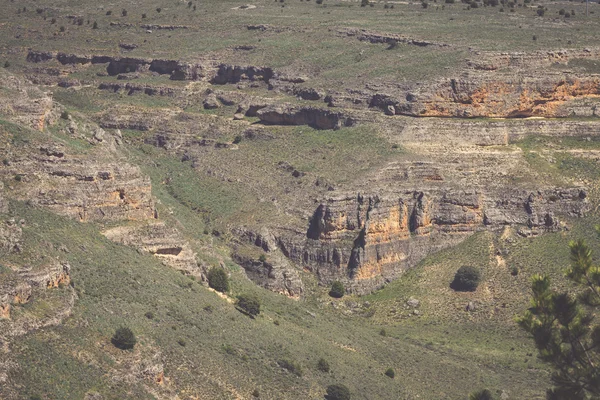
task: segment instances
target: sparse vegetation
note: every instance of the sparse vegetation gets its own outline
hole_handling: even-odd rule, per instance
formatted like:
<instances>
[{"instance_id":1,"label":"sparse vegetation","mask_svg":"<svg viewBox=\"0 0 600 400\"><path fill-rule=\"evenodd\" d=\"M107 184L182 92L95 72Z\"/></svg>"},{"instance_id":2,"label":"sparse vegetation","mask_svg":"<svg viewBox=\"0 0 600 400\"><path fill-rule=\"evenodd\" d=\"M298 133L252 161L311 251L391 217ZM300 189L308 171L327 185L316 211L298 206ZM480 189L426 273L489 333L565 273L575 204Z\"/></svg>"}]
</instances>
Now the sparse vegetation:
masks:
<instances>
[{"instance_id":1,"label":"sparse vegetation","mask_svg":"<svg viewBox=\"0 0 600 400\"><path fill-rule=\"evenodd\" d=\"M119 11L132 5L121 0L110 4L118 17L111 16L104 6L83 1L58 4L35 0L0 15L4 55L13 65L4 73L0 95L4 100L29 94L34 100L49 92L58 104L43 119L44 99L31 108L35 117L16 115L28 107L13 107L0 123L3 181L0 228L13 218L24 231L18 254L1 254L0 281L26 267L35 270L48 260L70 261L73 286L63 284L11 309L15 316L52 316L74 292L77 296L69 320L28 334L11 342L11 358L28 374L9 374L8 386L24 388L16 397L83 398L92 387L104 398L146 398L159 395L222 398L236 394L267 399L322 396L329 383L343 383L358 398L407 398L417 392L424 398L465 398L473 388L488 387L497 398L510 380L512 394L535 399L546 390L549 367L536 358L533 342L516 329L512 317L526 308L527 277L544 267L558 291L568 287L559 269L567 257L557 243L589 231L589 224L597 222L597 192L588 191L590 222L555 211L564 231L549 233L523 226L510 226L505 232L478 232L457 246L436 252L372 295L355 295L368 280L355 284L344 268L360 224L353 226L354 211L329 209L322 234L311 242L320 254L303 253L306 218L319 205L344 196L365 196L359 215L363 222L379 191L390 192L407 207L407 225L412 225L415 190L425 186L466 189L452 179L453 170L473 183L481 168L525 191L555 185L560 196L543 194L535 206L540 220L547 210L561 210L565 188L575 185L598 187L597 135L577 136L593 118L579 115L596 107L594 96L559 103L571 116L544 122L552 133L556 123L575 123L577 130L538 142L537 121L425 118L414 121L401 114L420 108L427 91L458 78L457 93L441 88L457 100L448 110L469 107L460 92L475 74L493 85L510 74L511 85L521 80L521 71L513 67L546 56L546 45L568 49L568 57L528 71L523 86L543 68L551 76L576 76L578 80L599 72L594 51L598 21L581 17L584 6L573 1L567 23L556 18L564 4L505 1L485 1L394 3L317 1L317 8L308 2L270 0L255 10L244 2L197 2L169 3L148 3L122 18ZM315 108L360 117L356 126L333 130L257 123L253 103ZM104 232L114 229L133 230L146 223L177 230L177 241L186 242L185 251L174 258L180 243L154 257L136 237L132 246L112 242ZM485 278L485 286L464 295L447 288L460 265L473 265ZM222 266L229 280L228 296L217 295L193 278L206 265ZM526 140L475 147L480 131L502 127L518 136L523 125L529 126ZM133 352L122 352L107 343L116 328L124 324L139 336ZM212 65L256 66L252 71L230 70L232 83L210 83L215 69L202 67L205 59ZM250 294L260 301L256 321L242 315L231 301L240 294ZM128 369L132 362L144 367L164 364L167 385L154 384L155 375L141 378ZM71 180L74 198L67 190L71 219L54 215L54 195ZM117 75L108 75L104 56L158 61L150 65L118 65ZM445 204L483 230L479 216L492 201L486 197L485 208ZM288 251L304 288L292 294L296 276L281 275L282 259ZM115 201L77 199L89 184L91 194L114 190ZM333 275L343 280L341 300L328 299L328 283ZM51 160L46 167L57 173L48 179L27 167L39 159ZM342 246L329 247L330 227L346 226ZM204 90L211 90L222 106L211 111L201 108ZM370 211L369 230L387 223L379 206ZM453 124L452 144L439 142L437 126ZM302 378L276 364L283 359L306 367ZM11 84L23 72L42 85L37 88ZM454 147L477 154L480 169L454 153ZM146 201L153 203L148 222L135 216ZM407 240L419 240L426 229L406 230ZM168 262L184 263L189 248L194 256L189 266L172 268ZM384 375L387 366L403 365L393 380ZM37 52L39 64L25 59L22 48ZM248 102L253 104L242 122L233 117L237 106L245 114ZM125 206L132 219L118 220L115 211ZM122 175L139 168L137 175L121 186ZM531 105L535 109L553 110L553 101ZM365 251L386 246L371 237ZM332 260L340 266L332 275L323 269ZM468 126L470 144L462 144L462 126ZM145 187L141 203L134 188L141 181ZM256 242L254 237L264 225L270 232ZM98 123L104 127L103 141L94 137ZM537 4L542 4L548 18L536 17ZM571 89L568 78L559 90L585 90L586 86ZM510 153L512 170L499 161ZM232 257L239 252L246 264L239 266ZM406 303L413 296L421 301L419 308ZM186 368L172 368L183 356ZM291 247L285 242L287 236L298 236ZM71 28L59 35L58 22ZM112 205L93 211L95 202ZM55 110L69 110L57 120ZM84 171L89 159L95 171ZM60 64L73 56L76 64ZM223 378L227 388L213 383Z\"/></svg>"}]
</instances>

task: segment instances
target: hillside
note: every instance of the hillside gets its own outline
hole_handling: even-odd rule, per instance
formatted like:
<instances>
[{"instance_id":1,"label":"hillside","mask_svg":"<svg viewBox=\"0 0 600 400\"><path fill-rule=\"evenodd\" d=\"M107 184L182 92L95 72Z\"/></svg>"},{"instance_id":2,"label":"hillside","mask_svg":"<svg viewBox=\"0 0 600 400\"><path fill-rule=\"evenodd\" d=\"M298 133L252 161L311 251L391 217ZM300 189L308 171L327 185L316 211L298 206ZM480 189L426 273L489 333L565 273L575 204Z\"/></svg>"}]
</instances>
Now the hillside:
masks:
<instances>
[{"instance_id":1,"label":"hillside","mask_svg":"<svg viewBox=\"0 0 600 400\"><path fill-rule=\"evenodd\" d=\"M562 273L569 260L568 240L584 237L598 256L600 243L592 228L599 223L600 141L597 107L600 94L599 4L567 2L370 2L319 0L169 2L150 0L104 4L45 0L8 2L0 6L0 242L0 399L323 399L329 384L345 384L355 399L464 399L474 390L487 388L500 399L543 399L551 370L539 360L532 341L513 320L528 307L530 275L544 271L557 287L570 288ZM479 269L483 278L475 292L457 292L449 287L457 270L465 264ZM207 274L213 268L225 270L232 288L224 295L208 287ZM119 327L129 327L138 339L133 350L120 350L110 342ZM237 295L254 294L261 302L261 313L253 318L236 305ZM342 282L346 294L339 299L328 295L333 282Z\"/></svg>"}]
</instances>

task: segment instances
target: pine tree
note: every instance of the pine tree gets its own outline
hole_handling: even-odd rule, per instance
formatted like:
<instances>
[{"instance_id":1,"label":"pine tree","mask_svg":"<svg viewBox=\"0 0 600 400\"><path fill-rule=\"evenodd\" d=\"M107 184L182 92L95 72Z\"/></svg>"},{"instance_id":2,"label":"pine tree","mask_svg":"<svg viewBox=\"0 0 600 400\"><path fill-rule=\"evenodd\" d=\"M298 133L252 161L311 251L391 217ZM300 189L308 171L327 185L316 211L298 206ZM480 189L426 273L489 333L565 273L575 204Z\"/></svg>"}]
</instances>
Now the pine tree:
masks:
<instances>
[{"instance_id":1,"label":"pine tree","mask_svg":"<svg viewBox=\"0 0 600 400\"><path fill-rule=\"evenodd\" d=\"M594 317L600 310L600 265L594 264L591 250L582 239L570 242L571 263L566 272L567 278L581 286L577 297L567 292L558 292L550 288L550 281L548 277L537 274L532 277L532 286L533 296L530 309L516 319L521 327L532 335L541 359L553 365L555 371L551 377L555 387L547 390L547 399L552 400L567 399L580 400L600 397L600 327ZM600 225L595 228L600 236Z\"/></svg>"}]
</instances>

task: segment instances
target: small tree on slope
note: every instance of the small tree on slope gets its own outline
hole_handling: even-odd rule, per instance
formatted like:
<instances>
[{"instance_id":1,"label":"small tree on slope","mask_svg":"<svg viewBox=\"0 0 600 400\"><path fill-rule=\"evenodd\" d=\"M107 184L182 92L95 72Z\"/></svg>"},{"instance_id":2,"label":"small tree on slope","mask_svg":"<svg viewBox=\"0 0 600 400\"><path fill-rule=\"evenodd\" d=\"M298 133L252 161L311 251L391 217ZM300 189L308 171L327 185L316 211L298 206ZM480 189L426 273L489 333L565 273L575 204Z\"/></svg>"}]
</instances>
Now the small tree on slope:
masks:
<instances>
[{"instance_id":1,"label":"small tree on slope","mask_svg":"<svg viewBox=\"0 0 600 400\"><path fill-rule=\"evenodd\" d=\"M533 296L530 309L516 319L521 327L532 335L541 359L553 365L555 371L551 377L555 387L547 390L547 399L551 400L568 399L572 400L600 398L600 326L594 318L600 310L600 266L593 263L592 252L582 239L570 242L571 264L566 271L567 278L580 285L578 297L566 292L560 293L550 288L550 281L548 277L537 274L532 277L532 286ZM595 228L600 235L600 225Z\"/></svg>"}]
</instances>

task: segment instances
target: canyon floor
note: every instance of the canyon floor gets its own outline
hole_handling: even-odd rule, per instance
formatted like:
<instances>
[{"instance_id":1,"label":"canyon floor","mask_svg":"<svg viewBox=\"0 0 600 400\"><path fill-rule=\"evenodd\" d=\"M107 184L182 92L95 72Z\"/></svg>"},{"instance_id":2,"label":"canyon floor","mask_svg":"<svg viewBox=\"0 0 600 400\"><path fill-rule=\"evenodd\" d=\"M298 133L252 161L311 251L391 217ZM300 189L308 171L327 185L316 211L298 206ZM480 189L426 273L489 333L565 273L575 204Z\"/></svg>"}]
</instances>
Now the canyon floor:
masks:
<instances>
[{"instance_id":1,"label":"canyon floor","mask_svg":"<svg viewBox=\"0 0 600 400\"><path fill-rule=\"evenodd\" d=\"M87 1L4 1L0 7L0 334L0 399L323 399L330 384L345 384L355 399L465 399L472 391L488 388L497 399L544 399L552 370L538 359L533 342L514 321L529 306L529 278L535 273L547 273L556 287L571 288L562 272L569 262L568 241L584 237L598 257L600 246L593 227L600 223L600 7L597 3L521 1L511 2L371 2L324 0L237 1L114 1L106 5ZM456 292L449 287L457 270L465 264L480 269L483 279L475 292ZM250 292L261 300L261 313L252 319L235 306L236 297ZM208 287L207 274L214 267L228 274L232 286L225 295ZM119 327L131 328L138 340L133 350L120 350L110 342ZM347 293L340 299L329 296L332 283L341 281ZM329 373L319 368L319 359L329 362Z\"/></svg>"}]
</instances>

